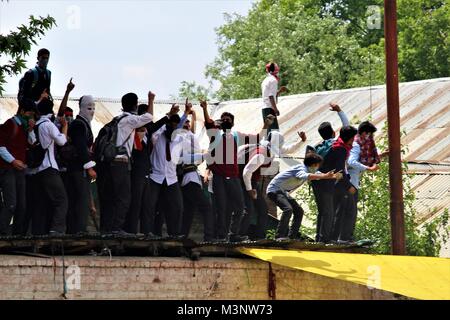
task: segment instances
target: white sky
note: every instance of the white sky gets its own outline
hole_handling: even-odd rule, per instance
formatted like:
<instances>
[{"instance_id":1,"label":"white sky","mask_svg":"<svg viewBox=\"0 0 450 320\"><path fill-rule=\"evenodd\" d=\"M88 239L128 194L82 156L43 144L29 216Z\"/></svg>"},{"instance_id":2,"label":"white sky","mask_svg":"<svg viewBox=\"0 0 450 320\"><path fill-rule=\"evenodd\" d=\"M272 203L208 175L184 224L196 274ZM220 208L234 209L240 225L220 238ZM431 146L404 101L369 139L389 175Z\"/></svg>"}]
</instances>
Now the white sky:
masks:
<instances>
[{"instance_id":1,"label":"white sky","mask_svg":"<svg viewBox=\"0 0 450 320\"><path fill-rule=\"evenodd\" d=\"M34 67L37 50L42 47L48 48L51 52L49 68L52 72L52 95L57 96L63 95L68 81L72 76L76 86L72 95L76 97L86 94L91 94L97 97L117 98L132 90L144 99L149 88L157 94L157 99L164 99L177 92L181 81L194 81L204 85L208 84L204 76L205 66L213 60L217 53L216 36L214 29L224 23L223 13L236 13L245 15L252 6L253 0L188 0L94 1L39 1L12 0L8 2L0 2L0 33L5 34L19 25L27 22L28 15L43 16L49 14L55 18L58 26L49 31L33 48L27 63L28 68ZM5 93L16 94L20 76L6 79Z\"/></svg>"}]
</instances>

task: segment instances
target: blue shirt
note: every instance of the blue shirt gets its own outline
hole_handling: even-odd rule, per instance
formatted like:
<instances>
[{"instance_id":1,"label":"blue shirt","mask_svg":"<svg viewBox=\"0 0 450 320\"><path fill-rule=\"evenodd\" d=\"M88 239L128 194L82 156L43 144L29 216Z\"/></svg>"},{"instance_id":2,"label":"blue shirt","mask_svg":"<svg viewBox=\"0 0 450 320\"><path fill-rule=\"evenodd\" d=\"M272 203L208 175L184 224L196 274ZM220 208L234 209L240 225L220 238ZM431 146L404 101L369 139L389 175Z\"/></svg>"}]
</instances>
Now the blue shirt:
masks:
<instances>
[{"instance_id":1,"label":"blue shirt","mask_svg":"<svg viewBox=\"0 0 450 320\"><path fill-rule=\"evenodd\" d=\"M360 177L362 172L367 171L368 167L359 162L360 156L361 151L360 146L357 142L354 142L348 159L347 161L348 167L348 172L350 175L350 181L355 188L359 189L360 187Z\"/></svg>"},{"instance_id":2,"label":"blue shirt","mask_svg":"<svg viewBox=\"0 0 450 320\"><path fill-rule=\"evenodd\" d=\"M273 193L278 191L282 191L289 192L296 189L302 185L307 181L310 174L307 167L303 164L298 164L285 171L280 173L275 176L269 184L267 188L267 193Z\"/></svg>"}]
</instances>

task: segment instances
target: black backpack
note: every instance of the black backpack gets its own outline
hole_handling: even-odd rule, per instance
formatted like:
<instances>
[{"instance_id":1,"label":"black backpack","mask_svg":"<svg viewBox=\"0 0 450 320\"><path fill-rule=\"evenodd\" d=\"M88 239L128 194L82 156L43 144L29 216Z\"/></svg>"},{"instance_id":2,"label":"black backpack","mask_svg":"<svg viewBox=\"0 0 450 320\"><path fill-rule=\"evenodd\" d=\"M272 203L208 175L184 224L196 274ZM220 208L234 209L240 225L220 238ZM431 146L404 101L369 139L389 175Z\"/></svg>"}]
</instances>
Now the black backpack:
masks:
<instances>
[{"instance_id":1,"label":"black backpack","mask_svg":"<svg viewBox=\"0 0 450 320\"><path fill-rule=\"evenodd\" d=\"M45 155L48 150L43 148L40 142L39 135L39 126L44 122L42 122L38 124L33 129L36 137L36 141L33 145L28 148L26 156L26 162L28 167L32 169L38 168L42 163L45 157Z\"/></svg>"},{"instance_id":2,"label":"black backpack","mask_svg":"<svg viewBox=\"0 0 450 320\"><path fill-rule=\"evenodd\" d=\"M25 97L24 87L25 77L24 75L19 81L18 101L22 101ZM36 67L31 69L27 72L32 72L33 74L33 79L31 87L34 88L38 82L39 78L39 71ZM45 71L48 79L51 79L51 71L47 69ZM49 96L49 99L52 100L51 96Z\"/></svg>"},{"instance_id":3,"label":"black backpack","mask_svg":"<svg viewBox=\"0 0 450 320\"><path fill-rule=\"evenodd\" d=\"M126 139L122 146L117 147L116 145L118 132L118 125L120 121L127 116L126 114L119 117L115 117L101 129L96 139L95 140L93 150L94 154L94 158L96 162L110 162L115 159L116 156L120 154L125 154L126 152L123 147L128 140L131 135Z\"/></svg>"}]
</instances>

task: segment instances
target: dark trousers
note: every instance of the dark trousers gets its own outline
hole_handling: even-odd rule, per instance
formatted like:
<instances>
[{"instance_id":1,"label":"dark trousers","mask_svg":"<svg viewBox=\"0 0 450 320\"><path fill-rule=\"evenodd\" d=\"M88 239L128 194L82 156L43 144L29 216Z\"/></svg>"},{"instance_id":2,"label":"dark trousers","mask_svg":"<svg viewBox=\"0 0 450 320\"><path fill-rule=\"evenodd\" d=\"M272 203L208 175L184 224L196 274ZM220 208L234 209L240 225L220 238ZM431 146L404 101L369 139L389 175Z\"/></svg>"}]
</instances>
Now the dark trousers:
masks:
<instances>
[{"instance_id":1,"label":"dark trousers","mask_svg":"<svg viewBox=\"0 0 450 320\"><path fill-rule=\"evenodd\" d=\"M183 198L180 186L178 182L168 186L166 180L161 184L159 184L149 178L149 210L145 211L142 217L142 225L141 230L147 235L149 232L156 233L155 220L159 200L164 208L164 212L168 236L175 236L180 235L181 227L181 222L183 210Z\"/></svg>"},{"instance_id":2,"label":"dark trousers","mask_svg":"<svg viewBox=\"0 0 450 320\"><path fill-rule=\"evenodd\" d=\"M350 194L347 190L341 188L337 188L335 195L335 202L336 214L333 229L332 241L333 240L353 241L353 235L356 222L357 214L358 190L354 195Z\"/></svg>"},{"instance_id":3,"label":"dark trousers","mask_svg":"<svg viewBox=\"0 0 450 320\"><path fill-rule=\"evenodd\" d=\"M288 193L284 191L279 191L272 193L268 193L269 199L273 201L282 211L282 215L276 231L276 238L287 237L294 239L298 238L298 235L302 220L303 216L303 210L299 204ZM289 222L293 215L293 219L290 229L289 226Z\"/></svg>"},{"instance_id":4,"label":"dark trousers","mask_svg":"<svg viewBox=\"0 0 450 320\"><path fill-rule=\"evenodd\" d=\"M149 179L145 177L145 171L136 169L131 171L131 201L130 210L127 216L125 226L125 231L136 234L139 230L139 225L141 220L144 213L149 210L150 186Z\"/></svg>"},{"instance_id":5,"label":"dark trousers","mask_svg":"<svg viewBox=\"0 0 450 320\"><path fill-rule=\"evenodd\" d=\"M68 208L68 200L65 188L59 172L57 169L49 168L36 174L37 183L35 191L36 203L36 210L33 211L34 214L32 220L32 233L39 235L46 234L50 231L54 231L63 233L66 232L66 219Z\"/></svg>"},{"instance_id":6,"label":"dark trousers","mask_svg":"<svg viewBox=\"0 0 450 320\"><path fill-rule=\"evenodd\" d=\"M112 231L113 214L113 203L111 199L114 191L113 190L110 172L110 164L100 163L96 165L97 179L96 181L97 187L100 211L100 233L107 233Z\"/></svg>"},{"instance_id":7,"label":"dark trousers","mask_svg":"<svg viewBox=\"0 0 450 320\"><path fill-rule=\"evenodd\" d=\"M271 126L266 130L268 130L268 134L271 130L279 130L279 126L278 122L277 117L274 110L271 108L263 108L265 109L262 109L263 122L268 115L272 115L275 117L274 121Z\"/></svg>"},{"instance_id":8,"label":"dark trousers","mask_svg":"<svg viewBox=\"0 0 450 320\"><path fill-rule=\"evenodd\" d=\"M244 195L244 206L245 204L244 213L241 222L240 230L239 235L248 235L249 231L249 227L253 220L255 223L255 228L254 239L264 239L266 235L268 216L268 210L266 201L265 201L261 183L252 181L252 186L257 192L257 199L252 199L246 190L246 189L244 184L242 180L242 188Z\"/></svg>"},{"instance_id":9,"label":"dark trousers","mask_svg":"<svg viewBox=\"0 0 450 320\"><path fill-rule=\"evenodd\" d=\"M211 204L200 185L194 182L190 182L182 187L184 206L181 233L186 236L188 236L190 231L194 215L200 211L203 217L204 231L204 241L211 241L214 237L214 227L213 214Z\"/></svg>"},{"instance_id":10,"label":"dark trousers","mask_svg":"<svg viewBox=\"0 0 450 320\"><path fill-rule=\"evenodd\" d=\"M69 201L69 208L67 218L67 233L74 234L81 232L86 232L87 225L90 209L90 182L85 170L82 171L66 172L67 190Z\"/></svg>"},{"instance_id":11,"label":"dark trousers","mask_svg":"<svg viewBox=\"0 0 450 320\"><path fill-rule=\"evenodd\" d=\"M318 210L316 237L316 242L324 242L326 243L330 241L332 236L334 217L335 217L334 200L334 182L322 180L323 181L313 181L312 185Z\"/></svg>"},{"instance_id":12,"label":"dark trousers","mask_svg":"<svg viewBox=\"0 0 450 320\"><path fill-rule=\"evenodd\" d=\"M111 223L112 231L119 231L123 229L125 223L126 217L129 211L131 202L131 177L128 163L122 162L113 161L110 165L110 173L113 192L112 196L109 200L112 202L113 208L112 222Z\"/></svg>"},{"instance_id":13,"label":"dark trousers","mask_svg":"<svg viewBox=\"0 0 450 320\"><path fill-rule=\"evenodd\" d=\"M11 233L10 226L11 219L13 219L12 233L16 235L25 235L27 230L26 217L26 185L24 172L13 169L0 169L0 188L1 192L0 205L0 234L7 234Z\"/></svg>"},{"instance_id":14,"label":"dark trousers","mask_svg":"<svg viewBox=\"0 0 450 320\"><path fill-rule=\"evenodd\" d=\"M228 178L217 175L213 175L213 189L217 215L217 237L222 239L226 238L227 234L231 236L236 235L239 233L241 219L244 209L244 198L239 178ZM230 223L227 223L227 213L231 213Z\"/></svg>"}]
</instances>

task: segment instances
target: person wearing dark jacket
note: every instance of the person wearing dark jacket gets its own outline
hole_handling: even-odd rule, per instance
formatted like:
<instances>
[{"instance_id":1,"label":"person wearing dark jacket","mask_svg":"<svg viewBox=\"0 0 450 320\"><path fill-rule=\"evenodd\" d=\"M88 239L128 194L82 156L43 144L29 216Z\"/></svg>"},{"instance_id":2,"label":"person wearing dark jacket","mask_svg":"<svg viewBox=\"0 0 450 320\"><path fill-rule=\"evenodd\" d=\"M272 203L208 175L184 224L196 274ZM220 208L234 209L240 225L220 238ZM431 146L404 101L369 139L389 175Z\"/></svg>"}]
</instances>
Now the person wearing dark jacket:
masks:
<instances>
[{"instance_id":1,"label":"person wearing dark jacket","mask_svg":"<svg viewBox=\"0 0 450 320\"><path fill-rule=\"evenodd\" d=\"M29 222L26 218L26 180L25 176L26 164L26 150L29 144L34 143L35 135L33 131L34 121L33 119L36 109L34 102L30 100L24 100L20 105L17 114L0 126L0 191L2 195L1 199L3 203L0 203L0 235L5 235L10 233L10 222L13 217L13 224L12 233L15 235L25 235L27 231Z\"/></svg>"},{"instance_id":2,"label":"person wearing dark jacket","mask_svg":"<svg viewBox=\"0 0 450 320\"><path fill-rule=\"evenodd\" d=\"M95 164L91 156L91 149L93 142L93 135L91 127L91 122L94 116L95 110L95 102L93 97L89 95L85 95L80 98L79 103L80 111L75 120L72 121L68 130L68 137L75 150L75 156L68 162L67 171L67 182L69 203L69 207L67 219L67 234L74 234L86 232L87 222L90 210L90 181L96 179Z\"/></svg>"},{"instance_id":3,"label":"person wearing dark jacket","mask_svg":"<svg viewBox=\"0 0 450 320\"><path fill-rule=\"evenodd\" d=\"M330 150L325 157L323 163L319 169L320 172L329 172L331 171L343 173L343 177L336 183L332 180L320 180L315 182L316 186L314 190L315 197L318 209L317 230L316 241L326 243L335 240L334 227L342 216L346 206L349 194L353 194L357 191L351 183L346 168L346 162L351 150L354 138L357 133L357 129L351 126L344 126L340 131L340 136L333 144Z\"/></svg>"},{"instance_id":4,"label":"person wearing dark jacket","mask_svg":"<svg viewBox=\"0 0 450 320\"><path fill-rule=\"evenodd\" d=\"M48 99L52 100L50 89L51 81L51 73L49 69L47 69L50 54L49 50L43 48L38 51L37 58L38 60L35 68L28 70L21 81L19 91L18 100L21 101L24 99L30 99L36 102L40 99L42 93L46 94Z\"/></svg>"},{"instance_id":5,"label":"person wearing dark jacket","mask_svg":"<svg viewBox=\"0 0 450 320\"><path fill-rule=\"evenodd\" d=\"M136 234L139 232L139 225L144 212L150 209L148 201L150 199L149 192L149 176L151 172L151 163L150 158L153 147L151 140L152 134L159 130L163 126L168 123L170 115L178 113L178 110L174 105L166 116L155 122L151 122L140 128L136 129L135 139L131 159L132 157L131 178L131 203L130 210L127 216L125 224L125 231L129 233ZM148 108L148 104L142 104L138 106L138 115L144 114Z\"/></svg>"}]
</instances>

